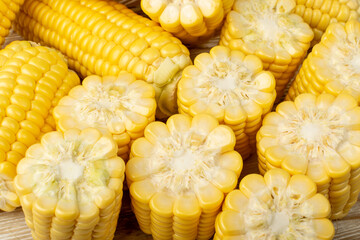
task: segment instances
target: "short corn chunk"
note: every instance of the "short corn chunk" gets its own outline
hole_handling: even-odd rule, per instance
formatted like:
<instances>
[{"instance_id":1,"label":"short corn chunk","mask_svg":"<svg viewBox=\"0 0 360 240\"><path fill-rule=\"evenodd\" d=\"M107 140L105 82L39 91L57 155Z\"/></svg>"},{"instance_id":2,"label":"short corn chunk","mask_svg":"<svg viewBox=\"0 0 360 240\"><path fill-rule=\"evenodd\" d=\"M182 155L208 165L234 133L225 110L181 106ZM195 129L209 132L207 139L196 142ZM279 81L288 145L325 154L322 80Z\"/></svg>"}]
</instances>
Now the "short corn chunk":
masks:
<instances>
[{"instance_id":1,"label":"short corn chunk","mask_svg":"<svg viewBox=\"0 0 360 240\"><path fill-rule=\"evenodd\" d=\"M49 131L55 130L55 122L51 114L53 109L57 104L60 98L67 94L70 89L76 85L81 84L78 77L74 72L69 71L62 55L55 50L37 45L33 43L25 41L16 41L6 46L6 48L0 51L0 210L7 211L11 211L19 206L19 201L17 196L13 187L13 179L16 174L16 166L23 157L27 148L38 141L43 134Z\"/></svg>"},{"instance_id":2,"label":"short corn chunk","mask_svg":"<svg viewBox=\"0 0 360 240\"><path fill-rule=\"evenodd\" d=\"M131 149L131 157L126 166L126 172L127 182L129 186L132 208L142 231L151 235L156 240L176 239L174 240L209 239L214 233L215 219L221 207L224 198L224 194L229 192L235 188L243 165L241 155L233 150L235 145L235 136L233 132L228 126L220 125L217 120L209 115L198 114L193 118L186 115L178 114L170 117L166 124L162 122L154 122L148 125L145 131L145 137L136 140Z\"/></svg>"},{"instance_id":3,"label":"short corn chunk","mask_svg":"<svg viewBox=\"0 0 360 240\"><path fill-rule=\"evenodd\" d=\"M176 38L152 21L136 14L122 5L113 1L95 0L69 0L57 1L35 0L26 0L15 24L15 29L24 37L53 47L60 50L69 60L69 66L74 69L84 77L91 75L108 76L118 76L121 71L125 70L135 75L137 79L143 79L155 87L159 110L157 116L161 118L168 116L177 112L176 97L176 86L183 68L191 63L188 49Z\"/></svg>"},{"instance_id":4,"label":"short corn chunk","mask_svg":"<svg viewBox=\"0 0 360 240\"><path fill-rule=\"evenodd\" d=\"M321 40L321 37L329 25L329 24L334 22L345 23L350 20L359 18L358 10L359 6L358 0L296 0L296 5L294 13L295 13L302 17L306 23L308 23L314 32L314 36L313 45L317 43Z\"/></svg>"},{"instance_id":5,"label":"short corn chunk","mask_svg":"<svg viewBox=\"0 0 360 240\"><path fill-rule=\"evenodd\" d=\"M141 0L141 9L153 20L160 23L165 30L172 33L186 43L195 44L202 40L212 36L215 30L220 27L227 13L231 10L234 0Z\"/></svg>"},{"instance_id":6,"label":"short corn chunk","mask_svg":"<svg viewBox=\"0 0 360 240\"><path fill-rule=\"evenodd\" d=\"M42 138L40 143L32 145L26 152L26 156L19 164L17 168L18 175L14 179L16 191L19 195L27 225L31 230L34 240L47 239L57 240L68 239L91 239L95 240L99 239L109 240L113 239L121 206L125 164L123 160L117 156L117 145L111 137L103 135L99 130L92 128L82 130L72 129L63 133L56 131L45 134Z\"/></svg>"},{"instance_id":7,"label":"short corn chunk","mask_svg":"<svg viewBox=\"0 0 360 240\"><path fill-rule=\"evenodd\" d=\"M306 54L314 35L312 29L304 22L302 18L292 12L296 5L294 0L253 0L249 1L241 0L236 0L234 4L233 9L228 15L222 30L220 45L227 46L234 50L239 50L248 55L252 54L258 56L263 62L264 69L272 72L276 80L276 84L277 98L280 99L288 83L301 63Z\"/></svg>"},{"instance_id":8,"label":"short corn chunk","mask_svg":"<svg viewBox=\"0 0 360 240\"><path fill-rule=\"evenodd\" d=\"M143 136L145 127L151 122L155 120L156 105L154 88L149 84L140 80L136 80L132 74L127 73L123 73L116 77L107 76L109 77L90 76L84 79L82 85L74 88L69 92L69 95L61 99L58 105L54 110L54 116L58 130L65 131L72 128L83 129L89 127L93 127L98 129L105 133L111 133L118 146L118 155L127 161L130 150L131 143L136 139Z\"/></svg>"},{"instance_id":9,"label":"short corn chunk","mask_svg":"<svg viewBox=\"0 0 360 240\"><path fill-rule=\"evenodd\" d=\"M292 100L301 93L310 93L318 95L324 92L337 96L341 93L346 93L351 95L357 99L360 104L360 60L359 62L360 52L359 44L360 38L360 23L354 19L345 24L335 23L331 24L327 29L320 43L314 46L312 51L304 61L302 66L295 80L290 88L286 98L288 100Z\"/></svg>"},{"instance_id":10,"label":"short corn chunk","mask_svg":"<svg viewBox=\"0 0 360 240\"><path fill-rule=\"evenodd\" d=\"M359 143L360 135L360 110L355 99L351 95L341 94L336 97L325 93L318 96L310 94L302 94L297 97L294 102L286 101L277 106L276 111L266 115L263 121L263 125L258 132L257 141L259 168L261 173L274 168L281 168L286 170L291 174L307 174L317 185L318 191L329 199L332 207L332 219L339 219L345 216L356 202L360 191L360 147Z\"/></svg>"},{"instance_id":11,"label":"short corn chunk","mask_svg":"<svg viewBox=\"0 0 360 240\"><path fill-rule=\"evenodd\" d=\"M329 240L333 238L335 232L333 224L328 218L331 208L328 200L322 195L316 192L316 184L308 177L304 175L296 175L292 176L282 169L273 169L265 173L264 177L257 174L251 174L244 177L240 183L239 189L234 190L227 195L223 205L223 210L218 216L216 220L216 233L213 240L230 239L257 240L264 239Z\"/></svg>"},{"instance_id":12,"label":"short corn chunk","mask_svg":"<svg viewBox=\"0 0 360 240\"><path fill-rule=\"evenodd\" d=\"M23 4L24 0L0 0L0 49L3 44L4 44L5 40L5 37L8 35L10 30L12 26L12 23L16 17L16 15L19 11L22 4Z\"/></svg>"},{"instance_id":13,"label":"short corn chunk","mask_svg":"<svg viewBox=\"0 0 360 240\"><path fill-rule=\"evenodd\" d=\"M256 150L256 134L261 125L263 116L271 111L273 105L276 97L275 84L275 80L271 72L261 70L263 65L260 59L254 55L246 55L239 51L234 50L221 46L216 46L210 50L210 53L202 53L196 57L193 66L189 66L184 70L183 75L178 85L178 100L179 112L194 116L201 113L207 113L217 118L219 122L232 128L235 133L236 139L235 149L239 152L244 159Z\"/></svg>"}]
</instances>

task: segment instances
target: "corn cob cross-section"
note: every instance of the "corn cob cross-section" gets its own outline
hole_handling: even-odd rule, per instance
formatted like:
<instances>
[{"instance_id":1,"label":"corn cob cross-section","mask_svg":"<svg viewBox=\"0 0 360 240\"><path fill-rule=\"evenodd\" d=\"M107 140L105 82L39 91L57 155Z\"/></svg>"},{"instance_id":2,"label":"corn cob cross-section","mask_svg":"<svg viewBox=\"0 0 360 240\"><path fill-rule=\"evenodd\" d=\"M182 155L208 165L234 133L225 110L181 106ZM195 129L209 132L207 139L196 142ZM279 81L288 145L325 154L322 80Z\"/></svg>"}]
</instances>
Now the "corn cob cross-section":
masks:
<instances>
[{"instance_id":1,"label":"corn cob cross-section","mask_svg":"<svg viewBox=\"0 0 360 240\"><path fill-rule=\"evenodd\" d=\"M360 22L352 20L344 24L334 23L329 26L322 38L321 42L314 46L312 51L304 61L302 66L295 80L289 90L287 97L288 100L292 100L301 93L310 93L318 95L324 92L337 96L341 93L346 93L352 95L360 104L360 50L359 46L360 36Z\"/></svg>"},{"instance_id":2,"label":"corn cob cross-section","mask_svg":"<svg viewBox=\"0 0 360 240\"><path fill-rule=\"evenodd\" d=\"M55 130L55 122L51 114L52 110L59 100L62 97L74 86L80 83L78 76L74 72L69 71L62 55L55 50L44 47L25 41L16 41L6 46L6 48L0 51L0 210L9 211L13 210L20 204L12 186L12 182L13 178L16 174L16 166L23 157L27 148L39 140L40 137L46 132Z\"/></svg>"},{"instance_id":3,"label":"corn cob cross-section","mask_svg":"<svg viewBox=\"0 0 360 240\"><path fill-rule=\"evenodd\" d=\"M188 50L181 42L152 21L136 14L124 6L113 1L93 0L66 0L60 1L26 0L15 24L15 29L24 37L53 47L60 50L69 60L69 66L74 69L84 77L91 75L108 76L118 76L122 69L134 74L137 78L152 84L155 88L159 110L158 117L169 116L177 112L176 97L176 87L183 68L191 63Z\"/></svg>"},{"instance_id":4,"label":"corn cob cross-section","mask_svg":"<svg viewBox=\"0 0 360 240\"><path fill-rule=\"evenodd\" d=\"M5 40L5 38L9 33L10 30L12 26L12 23L16 17L16 15L19 11L22 4L23 4L24 0L0 0L0 49L3 44Z\"/></svg>"},{"instance_id":5,"label":"corn cob cross-section","mask_svg":"<svg viewBox=\"0 0 360 240\"><path fill-rule=\"evenodd\" d=\"M359 142L360 136L360 110L355 99L351 95L341 94L336 97L325 93L318 96L310 94L302 94L297 97L294 102L286 101L277 106L276 111L266 115L263 121L263 125L258 132L257 141L259 168L261 173L273 168L283 168L291 174L307 174L317 185L318 191L330 199L332 210L332 219L338 219L344 217L356 202L360 191L360 146Z\"/></svg>"},{"instance_id":6,"label":"corn cob cross-section","mask_svg":"<svg viewBox=\"0 0 360 240\"><path fill-rule=\"evenodd\" d=\"M235 135L229 127L219 124L217 120L209 115L198 114L193 118L186 115L178 114L170 117L166 124L162 122L154 122L148 125L145 131L145 137L136 140L131 149L131 157L126 166L126 175L129 186L132 207L142 231L152 235L155 240L166 239L186 240L197 239L209 239L214 233L215 218L220 210L224 197L224 193L228 193L236 187L238 178L242 169L242 159L239 153L233 150L235 143Z\"/></svg>"},{"instance_id":7,"label":"corn cob cross-section","mask_svg":"<svg viewBox=\"0 0 360 240\"><path fill-rule=\"evenodd\" d=\"M24 159L19 163L16 176L14 181L16 190L19 195L27 224L31 230L34 240L47 239L59 240L64 239L99 239L109 240L113 239L121 206L123 181L124 179L125 163L117 154L117 145L111 137L102 135L97 129L88 128L83 130L72 129L63 133L56 131L45 134L42 138L40 143L32 145L27 151Z\"/></svg>"},{"instance_id":8,"label":"corn cob cross-section","mask_svg":"<svg viewBox=\"0 0 360 240\"><path fill-rule=\"evenodd\" d=\"M256 55L263 61L264 69L272 72L276 80L276 88L278 100L282 97L284 90L306 54L314 35L312 29L304 22L302 18L292 12L296 5L294 0L236 0L234 4L233 9L228 15L222 31L220 44L227 46L235 50L239 50L248 55L252 54Z\"/></svg>"},{"instance_id":9,"label":"corn cob cross-section","mask_svg":"<svg viewBox=\"0 0 360 240\"><path fill-rule=\"evenodd\" d=\"M109 77L90 76L84 79L82 85L74 88L69 92L69 95L61 99L58 105L54 110L54 116L57 124L58 130L64 131L72 128L83 129L89 127L93 127L111 134L118 145L118 155L127 161L131 143L136 139L143 136L145 127L151 122L155 120L156 105L154 88L149 84L140 80L136 80L132 74L127 73L123 73L116 77L107 76Z\"/></svg>"},{"instance_id":10,"label":"corn cob cross-section","mask_svg":"<svg viewBox=\"0 0 360 240\"><path fill-rule=\"evenodd\" d=\"M189 66L184 70L183 75L178 85L178 100L179 112L194 116L201 113L206 113L216 117L221 124L225 124L232 128L235 133L236 139L235 148L245 160L251 153L255 151L256 138L256 134L261 125L263 116L270 112L276 97L275 84L275 79L271 73L262 70L262 63L260 59L254 55L245 56L242 52L234 50L221 46L217 46L211 49L210 53L202 53L196 57L193 66Z\"/></svg>"},{"instance_id":11,"label":"corn cob cross-section","mask_svg":"<svg viewBox=\"0 0 360 240\"><path fill-rule=\"evenodd\" d=\"M274 169L265 173L264 177L257 174L251 174L244 177L240 183L238 190L234 190L227 195L223 205L223 210L218 216L216 220L216 232L214 240L229 239L257 240L262 239L326 240L331 240L335 232L333 224L328 218L331 209L329 202L324 196L316 192L316 185L309 177L302 175L295 175L291 177L287 172L281 169Z\"/></svg>"},{"instance_id":12,"label":"corn cob cross-section","mask_svg":"<svg viewBox=\"0 0 360 240\"><path fill-rule=\"evenodd\" d=\"M186 43L196 44L200 40L208 37L212 35L216 29L220 27L227 13L231 10L234 0L192 0L188 1L176 0L141 0L141 9L153 20L160 23L165 30L172 33Z\"/></svg>"}]
</instances>

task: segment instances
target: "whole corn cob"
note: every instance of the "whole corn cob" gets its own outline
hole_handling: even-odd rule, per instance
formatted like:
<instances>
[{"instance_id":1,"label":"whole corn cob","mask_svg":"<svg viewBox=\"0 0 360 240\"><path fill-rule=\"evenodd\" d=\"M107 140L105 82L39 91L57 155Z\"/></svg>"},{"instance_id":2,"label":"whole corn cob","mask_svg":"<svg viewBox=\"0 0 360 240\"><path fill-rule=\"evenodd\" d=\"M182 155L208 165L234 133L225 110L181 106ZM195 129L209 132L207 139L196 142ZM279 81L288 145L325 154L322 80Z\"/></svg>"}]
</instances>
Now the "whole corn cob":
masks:
<instances>
[{"instance_id":1,"label":"whole corn cob","mask_svg":"<svg viewBox=\"0 0 360 240\"><path fill-rule=\"evenodd\" d=\"M109 136L102 135L97 129L89 128L82 130L72 129L63 133L55 131L45 134L42 138L40 143L31 146L26 152L26 156L19 164L17 168L18 174L15 178L15 187L20 199L25 216L26 223L32 231L32 235L35 240L46 239L58 240L63 239L103 239L112 240L114 234L121 205L125 165L123 160L117 156L117 146L114 140Z\"/></svg>"},{"instance_id":2,"label":"whole corn cob","mask_svg":"<svg viewBox=\"0 0 360 240\"><path fill-rule=\"evenodd\" d=\"M41 136L47 132L55 129L55 123L51 113L54 106L56 106L59 99L67 93L72 87L81 83L78 77L74 72L69 71L62 55L54 50L25 41L16 41L6 46L6 48L0 51L0 165L0 210L7 211L11 211L19 206L19 201L17 196L13 187L13 179L16 174L16 166L23 157L27 148L38 141Z\"/></svg>"},{"instance_id":3,"label":"whole corn cob","mask_svg":"<svg viewBox=\"0 0 360 240\"><path fill-rule=\"evenodd\" d=\"M295 13L302 17L306 23L308 23L314 32L314 36L313 45L320 41L323 34L329 25L331 23L336 22L345 23L349 20L354 19L358 19L359 15L358 11L359 5L358 0L296 0L296 5L294 13Z\"/></svg>"},{"instance_id":4,"label":"whole corn cob","mask_svg":"<svg viewBox=\"0 0 360 240\"><path fill-rule=\"evenodd\" d=\"M158 117L165 117L177 112L176 97L176 87L183 68L191 63L188 49L176 38L166 32L154 22L150 20L137 15L126 7L113 1L95 0L66 0L60 1L26 0L15 24L15 29L25 38L46 44L60 50L69 60L69 65L84 77L95 74L102 76L117 76L123 70L133 73L137 79L145 80L155 86L157 103L159 108Z\"/></svg>"},{"instance_id":5,"label":"whole corn cob","mask_svg":"<svg viewBox=\"0 0 360 240\"><path fill-rule=\"evenodd\" d=\"M336 97L325 93L318 96L310 94L302 94L297 97L294 102L286 101L277 106L276 111L266 115L263 121L263 125L258 132L257 141L259 168L261 173L273 168L281 168L286 170L291 174L307 174L317 185L318 191L330 199L332 210L332 219L338 219L344 217L356 202L360 191L360 152L359 141L360 137L358 129L360 129L360 108L354 98L346 94L341 94Z\"/></svg>"},{"instance_id":6,"label":"whole corn cob","mask_svg":"<svg viewBox=\"0 0 360 240\"><path fill-rule=\"evenodd\" d=\"M234 50L239 50L246 54L252 54L257 56L262 60L265 70L272 72L276 80L276 88L278 100L282 97L284 90L306 54L314 35L310 27L304 22L302 18L293 13L295 6L295 0L253 0L249 1L241 0L236 0L234 4L233 9L228 15L222 30L220 44L229 47Z\"/></svg>"},{"instance_id":7,"label":"whole corn cob","mask_svg":"<svg viewBox=\"0 0 360 240\"><path fill-rule=\"evenodd\" d=\"M360 51L359 45L360 37L360 23L355 20L350 20L345 25L338 23L332 23L327 29L320 43L314 46L313 50L304 61L302 66L295 80L290 88L286 99L292 100L301 93L310 93L318 95L324 92L337 96L341 93L346 93L352 95L360 104L360 63L359 59Z\"/></svg>"},{"instance_id":8,"label":"whole corn cob","mask_svg":"<svg viewBox=\"0 0 360 240\"><path fill-rule=\"evenodd\" d=\"M179 112L194 116L201 113L207 113L217 118L219 122L232 128L235 133L236 139L235 149L240 153L243 159L247 158L249 155L255 151L256 138L256 134L261 125L263 116L271 111L274 102L276 97L275 84L275 79L271 73L262 70L263 65L260 59L253 55L246 56L241 51L231 50L222 46L216 46L210 50L210 53L202 53L195 58L194 65L186 67L180 80L178 86L178 100Z\"/></svg>"},{"instance_id":9,"label":"whole corn cob","mask_svg":"<svg viewBox=\"0 0 360 240\"><path fill-rule=\"evenodd\" d=\"M20 8L24 1L25 0L0 0L0 49L1 47L5 41L5 37L8 35L10 30L12 26L12 23L16 17L16 15L19 11Z\"/></svg>"},{"instance_id":10,"label":"whole corn cob","mask_svg":"<svg viewBox=\"0 0 360 240\"><path fill-rule=\"evenodd\" d=\"M127 161L131 143L136 139L143 136L145 127L151 122L155 120L156 103L155 98L155 92L152 86L141 80L136 80L132 74L126 73L122 73L117 77L109 77L90 76L84 79L81 86L77 86L70 91L68 96L61 99L58 105L54 110L54 116L58 130L65 131L72 128L83 129L89 127L93 127L98 129L105 133L110 133L118 145L118 155Z\"/></svg>"},{"instance_id":11,"label":"whole corn cob","mask_svg":"<svg viewBox=\"0 0 360 240\"><path fill-rule=\"evenodd\" d=\"M219 124L217 120L209 115L197 115L193 118L180 114L170 116L166 124L162 122L154 122L148 125L145 130L145 137L136 140L131 149L131 157L126 166L126 176L129 187L132 207L142 231L149 234L155 239L209 239L214 233L215 218L220 210L224 195L234 189L237 184L237 180L242 169L242 159L239 153L233 150L235 143L235 135L229 127Z\"/></svg>"},{"instance_id":12,"label":"whole corn cob","mask_svg":"<svg viewBox=\"0 0 360 240\"><path fill-rule=\"evenodd\" d=\"M231 10L234 0L201 0L197 1L161 0L141 0L141 9L153 20L160 23L165 30L172 33L184 42L194 44L198 43L201 38L206 38L212 35L216 29L220 27L227 13Z\"/></svg>"},{"instance_id":13,"label":"whole corn cob","mask_svg":"<svg viewBox=\"0 0 360 240\"><path fill-rule=\"evenodd\" d=\"M264 239L329 240L333 238L335 232L333 224L328 218L330 211L330 205L328 200L322 195L316 192L316 185L309 177L302 175L297 175L291 176L285 171L281 169L272 169L265 173L264 177L257 174L251 174L244 177L241 181L239 186L239 190L234 190L227 195L223 205L223 210L218 216L216 220L216 233L213 240L228 239L236 239L253 240Z\"/></svg>"}]
</instances>

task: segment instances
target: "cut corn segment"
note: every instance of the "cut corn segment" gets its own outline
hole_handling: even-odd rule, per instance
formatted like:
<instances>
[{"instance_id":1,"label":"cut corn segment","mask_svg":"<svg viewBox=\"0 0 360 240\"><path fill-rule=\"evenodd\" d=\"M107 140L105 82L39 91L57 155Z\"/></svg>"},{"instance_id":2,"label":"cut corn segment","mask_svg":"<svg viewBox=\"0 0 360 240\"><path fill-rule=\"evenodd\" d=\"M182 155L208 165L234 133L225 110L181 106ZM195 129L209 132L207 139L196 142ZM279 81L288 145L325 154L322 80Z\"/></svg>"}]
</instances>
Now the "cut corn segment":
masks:
<instances>
[{"instance_id":1,"label":"cut corn segment","mask_svg":"<svg viewBox=\"0 0 360 240\"><path fill-rule=\"evenodd\" d=\"M61 99L58 105L54 110L54 117L59 131L65 131L72 128L82 129L92 127L99 129L112 135L118 146L118 155L128 155L132 141L143 136L144 128L151 122L155 120L156 105L155 96L155 92L152 86L144 81L138 80L131 74L127 73L122 73L117 77L101 77L93 75L84 79L81 86L77 86L70 91L69 94Z\"/></svg>"},{"instance_id":2,"label":"cut corn segment","mask_svg":"<svg viewBox=\"0 0 360 240\"><path fill-rule=\"evenodd\" d=\"M293 13L296 5L294 0L271 1L263 0L243 1L245 0L236 0L234 4L233 9L228 15L222 30L220 45L227 46L234 50L239 50L246 54L254 54L260 58L264 65L264 69L273 73L276 80L276 84L277 98L280 99L287 84L297 69L302 60L306 54L314 35L310 27L306 24L302 18Z\"/></svg>"},{"instance_id":3,"label":"cut corn segment","mask_svg":"<svg viewBox=\"0 0 360 240\"><path fill-rule=\"evenodd\" d=\"M110 76L117 76L123 71L133 73L136 77L153 85L156 91L156 97L159 109L157 114L159 118L172 115L177 112L176 95L176 86L183 68L191 63L188 50L180 41L165 31L154 22L150 20L137 15L123 5L113 1L83 0L79 1L73 0L68 0L60 2L36 0L26 0L15 23L15 28L19 34L29 39L46 44L60 50L69 60L69 66L74 69L84 78L89 75ZM50 21L51 16L57 16L55 21Z\"/></svg>"},{"instance_id":4,"label":"cut corn segment","mask_svg":"<svg viewBox=\"0 0 360 240\"><path fill-rule=\"evenodd\" d=\"M40 46L34 43L25 41L15 41L8 45L4 49L0 51L0 90L1 94L0 107L0 196L0 210L9 211L13 210L19 206L19 200L16 196L13 186L13 179L16 174L16 165L24 156L27 148L38 141L45 132L55 130L55 126L51 120L51 114L59 99L64 95L73 87L80 83L78 76L73 72L68 70L64 57L58 52L52 49Z\"/></svg>"},{"instance_id":5,"label":"cut corn segment","mask_svg":"<svg viewBox=\"0 0 360 240\"><path fill-rule=\"evenodd\" d=\"M19 11L22 4L23 4L24 0L0 0L0 50L5 41L5 38L9 33L12 26L12 22L16 19L16 15Z\"/></svg>"},{"instance_id":6,"label":"cut corn segment","mask_svg":"<svg viewBox=\"0 0 360 240\"><path fill-rule=\"evenodd\" d=\"M192 118L186 115L178 114L170 117L166 123L158 122L151 123L145 128L144 138L137 139L132 146L130 159L126 166L126 174L129 187L132 207L142 231L149 234L155 239L209 239L213 234L216 215L220 210L225 194L234 189L243 166L241 156L234 151L235 139L234 133L229 127L219 124L215 118L204 114L199 114Z\"/></svg>"},{"instance_id":7,"label":"cut corn segment","mask_svg":"<svg viewBox=\"0 0 360 240\"><path fill-rule=\"evenodd\" d=\"M85 239L79 236L89 236L93 239L112 239L115 231L121 204L125 165L124 161L117 155L117 145L111 137L104 135L98 130L94 128L87 128L83 130L71 129L63 133L54 131L46 134L42 137L41 142L33 145L27 150L25 158L19 164L17 170L18 175L14 179L15 188L19 195L25 215L26 220L35 239ZM31 199L26 198L31 194Z\"/></svg>"},{"instance_id":8,"label":"cut corn segment","mask_svg":"<svg viewBox=\"0 0 360 240\"><path fill-rule=\"evenodd\" d=\"M324 34L321 42L314 46L312 51L305 60L295 80L291 86L286 99L292 100L298 95L304 93L311 93L318 95L324 92L337 96L341 93L346 93L352 95L360 104L360 83L359 85L360 76L358 58L360 54L358 47L358 43L360 39L360 23L354 19L344 24L338 23L334 23L329 26ZM328 58L329 54L333 57Z\"/></svg>"},{"instance_id":9,"label":"cut corn segment","mask_svg":"<svg viewBox=\"0 0 360 240\"><path fill-rule=\"evenodd\" d=\"M234 190L227 195L223 206L223 210L218 216L216 220L216 231L214 239L314 239L332 239L335 232L334 226L328 218L331 209L329 202L322 194L316 194L316 187L314 182L308 177L304 175L295 175L291 177L285 170L279 169L274 169L266 172L264 176L253 174L244 177L240 183L239 190ZM269 197L264 199L265 194Z\"/></svg>"},{"instance_id":10,"label":"cut corn segment","mask_svg":"<svg viewBox=\"0 0 360 240\"><path fill-rule=\"evenodd\" d=\"M299 95L294 102L288 101L279 104L275 112L264 117L263 127L259 131L257 136L258 160L263 172L273 168L283 168L292 175L301 173L310 177L316 184L320 193L329 198L332 209L332 219L341 218L347 214L358 194L358 188L360 181L357 174L360 170L360 151L354 140L360 126L359 124L360 110L355 99L351 96L343 93L335 97L326 93L316 96L308 93Z\"/></svg>"},{"instance_id":11,"label":"cut corn segment","mask_svg":"<svg viewBox=\"0 0 360 240\"><path fill-rule=\"evenodd\" d=\"M196 1L192 0L188 1L168 0L141 0L141 8L151 19L161 24L162 28L173 34L184 42L194 44L213 35L214 31L220 27L227 13L231 10L234 0L200 0Z\"/></svg>"},{"instance_id":12,"label":"cut corn segment","mask_svg":"<svg viewBox=\"0 0 360 240\"><path fill-rule=\"evenodd\" d=\"M260 59L253 55L246 55L239 51L233 50L223 46L216 46L210 50L210 53L203 53L197 56L194 61L194 65L189 66L184 70L182 78L179 82L177 95L178 99L179 112L194 116L198 114L206 113L216 117L219 122L230 127L235 131L236 143L235 150L239 151L244 159L248 157L251 153L255 152L255 138L257 131L260 127L262 117L271 110L276 97L275 84L275 79L271 73L262 70L262 63Z\"/></svg>"}]
</instances>

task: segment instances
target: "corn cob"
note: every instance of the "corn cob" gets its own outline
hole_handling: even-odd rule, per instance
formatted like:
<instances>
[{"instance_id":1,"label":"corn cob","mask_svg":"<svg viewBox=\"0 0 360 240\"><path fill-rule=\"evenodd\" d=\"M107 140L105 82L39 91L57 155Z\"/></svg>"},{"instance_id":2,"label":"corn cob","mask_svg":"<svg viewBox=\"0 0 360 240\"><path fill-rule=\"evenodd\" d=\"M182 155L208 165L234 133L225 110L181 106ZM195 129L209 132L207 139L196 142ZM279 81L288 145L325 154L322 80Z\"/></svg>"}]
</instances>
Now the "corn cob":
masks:
<instances>
[{"instance_id":1,"label":"corn cob","mask_svg":"<svg viewBox=\"0 0 360 240\"><path fill-rule=\"evenodd\" d=\"M183 68L191 63L188 50L180 41L165 31L153 21L139 16L124 6L113 1L95 0L66 0L60 1L26 0L15 23L15 29L25 38L46 44L60 50L69 60L69 66L77 71L83 77L95 74L101 76L118 76L121 71L125 70L135 75L137 79L144 80L154 85L156 92L156 97L159 109L157 116L161 118L177 112L176 97L176 86Z\"/></svg>"},{"instance_id":2,"label":"corn cob","mask_svg":"<svg viewBox=\"0 0 360 240\"><path fill-rule=\"evenodd\" d=\"M0 51L0 161L0 210L7 211L11 211L19 206L19 200L16 194L13 185L13 179L16 174L16 166L23 157L27 148L39 140L44 133L55 129L51 111L61 97L68 92L70 88L80 83L79 79L74 72L68 71L67 66L62 55L54 50L25 41L15 41L8 45L4 49Z\"/></svg>"},{"instance_id":3,"label":"corn cob","mask_svg":"<svg viewBox=\"0 0 360 240\"><path fill-rule=\"evenodd\" d=\"M16 190L19 195L25 216L26 223L31 230L34 240L47 239L59 240L64 239L113 239L121 206L125 164L123 160L117 156L117 146L114 140L109 136L103 135L98 129L88 128L83 130L73 129L63 133L56 131L45 134L42 138L40 143L32 145L26 152L26 156L19 164L17 168L17 175L14 181Z\"/></svg>"},{"instance_id":4,"label":"corn cob","mask_svg":"<svg viewBox=\"0 0 360 240\"><path fill-rule=\"evenodd\" d=\"M332 219L338 219L344 217L356 202L360 191L360 152L358 130L360 126L360 110L355 99L351 95L341 94L336 97L325 93L318 96L310 94L302 94L297 97L294 102L286 101L277 106L276 111L266 115L263 121L263 125L257 133L257 143L259 167L261 173L273 168L281 168L286 170L291 174L306 174L317 184L318 192L329 198L332 209Z\"/></svg>"},{"instance_id":5,"label":"corn cob","mask_svg":"<svg viewBox=\"0 0 360 240\"><path fill-rule=\"evenodd\" d=\"M216 29L220 27L227 13L231 10L234 0L202 0L198 1L190 0L192 1L166 0L141 0L141 8L151 19L161 24L162 28L172 33L186 43L196 44L203 39L210 37Z\"/></svg>"},{"instance_id":6,"label":"corn cob","mask_svg":"<svg viewBox=\"0 0 360 240\"><path fill-rule=\"evenodd\" d=\"M5 41L5 37L8 35L10 30L12 26L12 22L13 22L15 18L17 13L18 13L20 8L24 1L25 0L0 0L0 49L1 47Z\"/></svg>"},{"instance_id":7,"label":"corn cob","mask_svg":"<svg viewBox=\"0 0 360 240\"><path fill-rule=\"evenodd\" d=\"M328 200L322 195L316 192L316 185L309 177L302 175L295 175L291 177L287 172L281 169L273 169L265 173L264 177L257 174L251 174L244 177L241 181L238 190L234 190L227 195L223 205L223 210L218 216L216 220L216 233L213 240L228 239L236 239L253 240L264 239L329 240L333 238L335 232L333 224L328 218L330 214L330 205Z\"/></svg>"},{"instance_id":8,"label":"corn cob","mask_svg":"<svg viewBox=\"0 0 360 240\"><path fill-rule=\"evenodd\" d=\"M58 105L54 110L54 116L58 130L65 131L72 128L83 129L89 127L93 127L111 134L118 145L118 155L127 161L131 143L136 139L143 136L145 127L151 122L155 120L156 103L155 100L155 92L152 86L141 80L136 80L134 76L128 73L123 73L116 77L107 76L109 77L90 76L84 79L82 85L74 88L69 92L69 95L61 99Z\"/></svg>"},{"instance_id":9,"label":"corn cob","mask_svg":"<svg viewBox=\"0 0 360 240\"><path fill-rule=\"evenodd\" d=\"M276 97L275 84L275 79L271 73L262 70L263 66L261 60L257 57L253 55L246 56L242 52L234 50L234 51L222 46L216 46L210 50L210 53L202 53L195 58L194 65L186 67L180 80L178 86L178 100L179 112L194 116L201 113L207 113L217 118L219 122L232 128L235 133L236 139L235 149L240 153L243 159L247 158L252 153L255 151L256 137L257 130L260 128L263 116L271 110Z\"/></svg>"},{"instance_id":10,"label":"corn cob","mask_svg":"<svg viewBox=\"0 0 360 240\"><path fill-rule=\"evenodd\" d=\"M321 39L321 37L329 25L331 23L336 22L345 23L349 20L359 18L359 13L357 12L359 5L357 0L296 0L296 5L294 13L295 13L302 17L306 23L308 23L314 32L314 39L312 45L318 43Z\"/></svg>"},{"instance_id":11,"label":"corn cob","mask_svg":"<svg viewBox=\"0 0 360 240\"><path fill-rule=\"evenodd\" d=\"M341 93L346 93L352 95L360 104L360 63L358 59L360 52L358 43L360 39L360 23L355 20L350 20L345 25L338 23L334 23L330 25L323 36L322 40L319 44L315 45L312 51L304 61L298 75L290 88L286 100L292 100L301 93L310 93L318 95L324 92L337 96Z\"/></svg>"},{"instance_id":12,"label":"corn cob","mask_svg":"<svg viewBox=\"0 0 360 240\"><path fill-rule=\"evenodd\" d=\"M193 118L186 115L178 114L170 117L166 124L162 122L154 122L148 125L145 130L145 137L136 140L131 149L131 157L126 166L126 176L129 187L132 207L142 231L151 235L155 240L162 239L208 239L213 235L216 216L220 210L224 195L234 189L237 184L237 180L242 169L242 159L239 153L233 150L235 143L235 136L233 132L228 126L220 125L217 120L209 115L198 114Z\"/></svg>"},{"instance_id":13,"label":"corn cob","mask_svg":"<svg viewBox=\"0 0 360 240\"><path fill-rule=\"evenodd\" d=\"M228 15L222 30L220 44L229 47L234 50L239 50L248 55L252 54L258 56L262 61L265 69L273 73L276 83L277 98L280 99L286 86L306 54L314 35L310 27L297 15L292 13L296 5L294 0L254 0L250 1L236 0L234 4L233 9Z\"/></svg>"}]
</instances>

